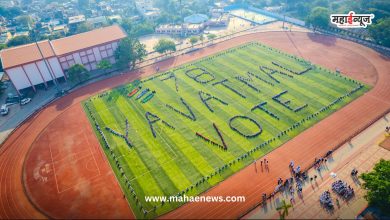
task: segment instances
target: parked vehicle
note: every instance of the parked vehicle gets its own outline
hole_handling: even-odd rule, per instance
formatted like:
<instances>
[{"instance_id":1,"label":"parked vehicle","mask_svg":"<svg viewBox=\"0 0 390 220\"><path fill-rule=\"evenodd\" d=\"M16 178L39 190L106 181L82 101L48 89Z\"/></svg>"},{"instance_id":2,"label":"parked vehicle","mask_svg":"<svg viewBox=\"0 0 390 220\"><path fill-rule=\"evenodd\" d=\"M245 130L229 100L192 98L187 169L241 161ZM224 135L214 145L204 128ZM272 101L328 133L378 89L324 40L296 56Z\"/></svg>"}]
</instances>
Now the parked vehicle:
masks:
<instances>
[{"instance_id":1,"label":"parked vehicle","mask_svg":"<svg viewBox=\"0 0 390 220\"><path fill-rule=\"evenodd\" d=\"M5 103L8 104L19 104L22 99L26 98L25 95L18 96L16 95L9 95L6 99Z\"/></svg>"},{"instance_id":2,"label":"parked vehicle","mask_svg":"<svg viewBox=\"0 0 390 220\"><path fill-rule=\"evenodd\" d=\"M67 92L69 91L63 90L59 91L54 95L57 97L61 97L69 93Z\"/></svg>"},{"instance_id":3,"label":"parked vehicle","mask_svg":"<svg viewBox=\"0 0 390 220\"><path fill-rule=\"evenodd\" d=\"M21 100L20 103L21 105L25 105L29 103L30 101L31 103L31 98L25 98Z\"/></svg>"},{"instance_id":4,"label":"parked vehicle","mask_svg":"<svg viewBox=\"0 0 390 220\"><path fill-rule=\"evenodd\" d=\"M3 104L0 109L0 114L3 116L7 115L9 113L9 109L6 104Z\"/></svg>"}]
</instances>

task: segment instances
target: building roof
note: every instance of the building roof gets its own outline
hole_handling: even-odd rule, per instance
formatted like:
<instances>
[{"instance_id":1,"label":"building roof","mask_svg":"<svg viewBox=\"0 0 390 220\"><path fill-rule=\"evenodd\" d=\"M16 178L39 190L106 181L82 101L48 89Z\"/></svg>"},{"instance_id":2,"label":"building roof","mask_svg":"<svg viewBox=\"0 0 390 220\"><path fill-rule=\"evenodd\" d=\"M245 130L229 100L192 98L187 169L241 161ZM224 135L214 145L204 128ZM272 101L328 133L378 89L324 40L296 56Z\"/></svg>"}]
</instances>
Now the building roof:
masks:
<instances>
[{"instance_id":1,"label":"building roof","mask_svg":"<svg viewBox=\"0 0 390 220\"><path fill-rule=\"evenodd\" d=\"M199 24L205 22L209 19L207 15L201 14L194 14L189 16L188 16L184 18L184 22L186 23L195 24Z\"/></svg>"},{"instance_id":2,"label":"building roof","mask_svg":"<svg viewBox=\"0 0 390 220\"><path fill-rule=\"evenodd\" d=\"M103 23L107 21L107 18L104 16L99 16L97 17L89 18L88 17L87 22L94 24L101 23Z\"/></svg>"},{"instance_id":3,"label":"building roof","mask_svg":"<svg viewBox=\"0 0 390 220\"><path fill-rule=\"evenodd\" d=\"M68 24L73 24L82 22L86 20L84 15L76 15L78 16L73 16L68 18Z\"/></svg>"},{"instance_id":4,"label":"building roof","mask_svg":"<svg viewBox=\"0 0 390 220\"><path fill-rule=\"evenodd\" d=\"M51 41L53 47L56 55L61 55L80 50L102 44L113 41L119 40L126 37L125 33L118 25L114 25L108 27L97 29L87 32Z\"/></svg>"},{"instance_id":5,"label":"building roof","mask_svg":"<svg viewBox=\"0 0 390 220\"><path fill-rule=\"evenodd\" d=\"M38 43L41 50L45 58L63 55L69 53L74 52L106 43L122 39L126 36L125 32L117 25L107 27L98 29L80 34L75 35L51 41L41 41ZM38 48L35 43L6 49L0 51L0 55L4 70L5 69L23 64L41 60L42 58L39 52Z\"/></svg>"},{"instance_id":6,"label":"building roof","mask_svg":"<svg viewBox=\"0 0 390 220\"><path fill-rule=\"evenodd\" d=\"M24 45L17 47L6 49L2 49L4 50L0 51L0 55L4 70L5 69L20 65L20 64L29 63L34 61L41 60L42 58L40 53L39 50L40 49L41 50L44 57L47 58L54 56L55 56L54 52L51 48L50 44L48 40L44 41L38 42L39 48L39 49L38 49L37 45L35 43Z\"/></svg>"}]
</instances>

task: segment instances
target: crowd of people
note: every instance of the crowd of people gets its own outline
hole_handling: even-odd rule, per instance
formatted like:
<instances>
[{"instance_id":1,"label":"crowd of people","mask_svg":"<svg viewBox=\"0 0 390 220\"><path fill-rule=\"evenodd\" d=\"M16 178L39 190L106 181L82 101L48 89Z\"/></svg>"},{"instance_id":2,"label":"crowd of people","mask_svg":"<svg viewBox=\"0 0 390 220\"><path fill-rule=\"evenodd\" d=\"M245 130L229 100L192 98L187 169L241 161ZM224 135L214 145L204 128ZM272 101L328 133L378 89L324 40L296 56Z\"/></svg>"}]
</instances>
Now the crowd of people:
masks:
<instances>
[{"instance_id":1,"label":"crowd of people","mask_svg":"<svg viewBox=\"0 0 390 220\"><path fill-rule=\"evenodd\" d=\"M153 91L147 95L144 99L141 100L143 101L141 101L143 104L146 103L152 99L156 93L156 91Z\"/></svg>"},{"instance_id":2,"label":"crowd of people","mask_svg":"<svg viewBox=\"0 0 390 220\"><path fill-rule=\"evenodd\" d=\"M259 104L255 106L250 110L253 111L257 108L261 109L263 111L272 117L278 120L281 119L278 116L264 107L267 103L268 102L264 101Z\"/></svg>"},{"instance_id":3,"label":"crowd of people","mask_svg":"<svg viewBox=\"0 0 390 220\"><path fill-rule=\"evenodd\" d=\"M259 91L261 90L254 85L249 82L253 80L251 80L241 76L236 76L235 78L239 81L243 83L249 87L250 88L257 92L261 92Z\"/></svg>"},{"instance_id":4,"label":"crowd of people","mask_svg":"<svg viewBox=\"0 0 390 220\"><path fill-rule=\"evenodd\" d=\"M275 71L276 73L276 70L272 70L270 71L272 72L267 72L271 70L268 68L269 67L264 66L261 66L259 67L261 71L267 75L267 76L277 83L280 83L280 81L271 75L274 73Z\"/></svg>"},{"instance_id":5,"label":"crowd of people","mask_svg":"<svg viewBox=\"0 0 390 220\"><path fill-rule=\"evenodd\" d=\"M354 189L349 185L343 181L342 180L338 180L332 183L332 190L337 194L343 198L343 199L348 200L354 196Z\"/></svg>"},{"instance_id":6,"label":"crowd of people","mask_svg":"<svg viewBox=\"0 0 390 220\"><path fill-rule=\"evenodd\" d=\"M195 68L191 68L193 69L186 70L185 74L190 78L201 84L206 84L216 79L215 75L209 72L203 68L197 67ZM198 70L199 70L202 72L196 75L191 75L190 72L195 71ZM207 75L211 77L209 78L204 80L200 79L203 75Z\"/></svg>"},{"instance_id":7,"label":"crowd of people","mask_svg":"<svg viewBox=\"0 0 390 220\"><path fill-rule=\"evenodd\" d=\"M179 92L177 78L174 72L168 72L171 73L170 76L169 76L165 78L161 79L161 81L165 81L169 79L172 79L173 78L175 82L175 86L176 92Z\"/></svg>"},{"instance_id":8,"label":"crowd of people","mask_svg":"<svg viewBox=\"0 0 390 220\"><path fill-rule=\"evenodd\" d=\"M196 121L196 117L192 110L189 106L184 100L185 99L181 98L180 99L182 103L186 108L188 110L189 114L185 114L185 113L179 110L168 104L166 104L166 107L172 110L189 119L193 121Z\"/></svg>"},{"instance_id":9,"label":"crowd of people","mask_svg":"<svg viewBox=\"0 0 390 220\"><path fill-rule=\"evenodd\" d=\"M300 72L295 71L283 66L283 65L280 64L272 61L272 64L279 67L292 73L297 75L301 75L311 70L313 68L311 67L310 67Z\"/></svg>"},{"instance_id":10,"label":"crowd of people","mask_svg":"<svg viewBox=\"0 0 390 220\"><path fill-rule=\"evenodd\" d=\"M271 86L275 86L274 85L271 81L270 83L269 81L264 79L258 75L248 71L247 74L251 76L253 76L267 84Z\"/></svg>"},{"instance_id":11,"label":"crowd of people","mask_svg":"<svg viewBox=\"0 0 390 220\"><path fill-rule=\"evenodd\" d=\"M216 100L225 105L228 105L228 103L216 97L211 95L211 94L203 92L204 91L199 91L199 96L201 100L205 105L211 112L215 112L214 111L208 103L208 101L212 99Z\"/></svg>"},{"instance_id":12,"label":"crowd of people","mask_svg":"<svg viewBox=\"0 0 390 220\"><path fill-rule=\"evenodd\" d=\"M235 116L230 119L229 121L229 125L232 130L238 133L248 139L256 137L261 134L263 130L260 124L255 120L246 116L238 115L240 116ZM241 131L234 126L233 123L234 120L238 119L239 118L245 119L250 121L257 126L259 130L256 132L252 134L246 134Z\"/></svg>"},{"instance_id":13,"label":"crowd of people","mask_svg":"<svg viewBox=\"0 0 390 220\"><path fill-rule=\"evenodd\" d=\"M211 85L215 86L219 84L223 85L226 88L230 90L238 95L243 98L246 99L246 96L244 95L240 92L234 88L229 85L228 85L225 83L229 81L228 79L224 79L222 80L214 83Z\"/></svg>"},{"instance_id":14,"label":"crowd of people","mask_svg":"<svg viewBox=\"0 0 390 220\"><path fill-rule=\"evenodd\" d=\"M320 195L320 200L321 206L322 204L325 208L329 209L333 209L334 207L333 201L332 200L330 192L328 190L324 192Z\"/></svg>"}]
</instances>

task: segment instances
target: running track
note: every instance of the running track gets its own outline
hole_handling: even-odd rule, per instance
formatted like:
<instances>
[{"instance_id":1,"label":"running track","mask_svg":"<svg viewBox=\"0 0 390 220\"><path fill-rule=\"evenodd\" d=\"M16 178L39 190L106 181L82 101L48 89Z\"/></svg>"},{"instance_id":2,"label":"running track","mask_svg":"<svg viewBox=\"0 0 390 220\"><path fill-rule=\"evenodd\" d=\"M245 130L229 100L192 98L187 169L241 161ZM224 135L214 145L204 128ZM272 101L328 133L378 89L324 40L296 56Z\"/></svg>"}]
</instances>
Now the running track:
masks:
<instances>
[{"instance_id":1,"label":"running track","mask_svg":"<svg viewBox=\"0 0 390 220\"><path fill-rule=\"evenodd\" d=\"M89 124L85 123L86 118L79 103L91 95L130 81L153 74L156 66L150 66L142 69L108 79L82 88L53 103L18 128L0 148L0 218L36 218L53 217L58 218L81 217L85 218L134 217L122 195L121 191L109 166L99 147ZM321 155L374 120L377 116L386 113L390 108L390 62L373 50L354 43L329 37L305 33L268 32L250 34L232 39L202 50L170 59L158 64L161 70L185 63L236 45L255 40L303 57L315 63L334 69L338 67L349 76L375 86L369 92L299 135L295 138L269 154L267 158L270 162L270 173L255 173L253 166L249 166L208 191L203 195L246 195L246 203L188 203L162 217L169 218L236 218L256 204L263 193L273 191L277 177L287 177L289 173L287 168L288 162L292 159L303 167L309 166L315 157ZM60 152L61 149L73 149L67 146L75 140L75 133L82 134L87 144L77 143L81 147L89 148L88 156L95 159L95 166L86 174L80 170L91 167L91 162L82 162L83 166L72 163L71 158L51 156L51 163L48 159L48 150L57 152L59 156L66 156L69 152ZM47 161L48 179L41 184L35 179L33 166L38 159ZM64 171L57 175L50 171L59 166ZM74 172L69 172L60 165L70 164ZM70 122L79 123L79 126L68 126ZM54 138L51 132L60 131ZM90 177L94 169L100 170ZM70 180L80 184L68 184ZM99 193L108 191L112 193Z\"/></svg>"}]
</instances>

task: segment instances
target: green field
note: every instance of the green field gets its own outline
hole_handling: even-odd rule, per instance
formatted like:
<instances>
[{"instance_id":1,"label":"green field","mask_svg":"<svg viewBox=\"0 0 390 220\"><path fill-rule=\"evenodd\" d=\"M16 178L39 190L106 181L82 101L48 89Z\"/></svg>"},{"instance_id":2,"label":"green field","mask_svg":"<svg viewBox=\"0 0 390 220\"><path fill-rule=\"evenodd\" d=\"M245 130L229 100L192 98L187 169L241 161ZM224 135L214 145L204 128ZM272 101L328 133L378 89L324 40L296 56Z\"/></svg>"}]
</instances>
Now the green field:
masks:
<instances>
[{"instance_id":1,"label":"green field","mask_svg":"<svg viewBox=\"0 0 390 220\"><path fill-rule=\"evenodd\" d=\"M277 147L366 92L369 88L361 83L308 62L258 43L249 43L178 67L157 75L119 87L86 100L83 104L91 123L136 216L152 218L167 212L183 204L179 202L164 203L158 202L146 202L143 196L153 196L198 195ZM127 126L129 144L121 137L112 134L106 126L125 136ZM139 92L129 99L128 94L138 86L142 86ZM136 97L146 88L151 89L146 95L136 101ZM156 94L148 101L144 99L152 90ZM216 125L225 143L226 148L212 123ZM215 143L209 142L195 134L199 134ZM206 99L208 107L200 98ZM150 127L148 120L154 122ZM225 79L224 84L218 83Z\"/></svg>"}]
</instances>

